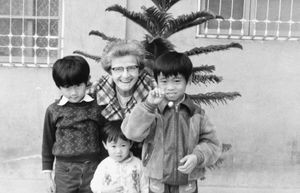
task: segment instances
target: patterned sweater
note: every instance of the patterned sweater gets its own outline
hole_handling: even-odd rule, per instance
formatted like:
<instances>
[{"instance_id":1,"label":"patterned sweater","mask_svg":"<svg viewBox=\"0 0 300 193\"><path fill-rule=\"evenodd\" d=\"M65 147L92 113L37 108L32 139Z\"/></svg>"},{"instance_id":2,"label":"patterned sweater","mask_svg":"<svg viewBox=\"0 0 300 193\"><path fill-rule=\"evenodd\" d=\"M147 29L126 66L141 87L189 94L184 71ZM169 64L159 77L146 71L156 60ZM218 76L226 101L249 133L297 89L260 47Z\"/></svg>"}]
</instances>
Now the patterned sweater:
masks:
<instances>
[{"instance_id":1,"label":"patterned sweater","mask_svg":"<svg viewBox=\"0 0 300 193\"><path fill-rule=\"evenodd\" d=\"M52 170L54 159L68 161L72 162L95 161L99 161L108 155L107 154L101 143L101 136L102 128L105 123L105 119L101 114L102 108L97 105L97 100L90 101L92 102L70 103L68 102L62 106L58 105L59 100L55 102L47 108L45 116L43 137L42 150L42 170Z\"/></svg>"}]
</instances>

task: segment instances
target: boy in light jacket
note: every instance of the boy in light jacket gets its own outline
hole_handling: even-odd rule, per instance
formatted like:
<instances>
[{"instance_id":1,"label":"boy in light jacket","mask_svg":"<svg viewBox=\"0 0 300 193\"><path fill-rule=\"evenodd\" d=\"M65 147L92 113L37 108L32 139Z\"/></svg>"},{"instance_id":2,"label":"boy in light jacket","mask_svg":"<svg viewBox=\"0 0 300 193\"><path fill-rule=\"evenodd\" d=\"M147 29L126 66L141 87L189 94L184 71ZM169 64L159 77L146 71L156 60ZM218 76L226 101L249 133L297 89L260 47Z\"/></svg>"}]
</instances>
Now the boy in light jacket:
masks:
<instances>
[{"instance_id":1,"label":"boy in light jacket","mask_svg":"<svg viewBox=\"0 0 300 193\"><path fill-rule=\"evenodd\" d=\"M126 137L135 141L143 142L143 148L142 159L145 173L149 178L149 193L197 193L197 179L203 177L205 167L212 165L216 162L221 153L221 144L217 138L213 127L203 109L192 101L188 94L185 91L191 75L193 66L191 61L185 54L176 52L169 52L162 55L156 60L153 68L154 76L157 82L158 87L151 91L145 101L136 105L130 115L126 117L122 124L122 130Z\"/></svg>"}]
</instances>

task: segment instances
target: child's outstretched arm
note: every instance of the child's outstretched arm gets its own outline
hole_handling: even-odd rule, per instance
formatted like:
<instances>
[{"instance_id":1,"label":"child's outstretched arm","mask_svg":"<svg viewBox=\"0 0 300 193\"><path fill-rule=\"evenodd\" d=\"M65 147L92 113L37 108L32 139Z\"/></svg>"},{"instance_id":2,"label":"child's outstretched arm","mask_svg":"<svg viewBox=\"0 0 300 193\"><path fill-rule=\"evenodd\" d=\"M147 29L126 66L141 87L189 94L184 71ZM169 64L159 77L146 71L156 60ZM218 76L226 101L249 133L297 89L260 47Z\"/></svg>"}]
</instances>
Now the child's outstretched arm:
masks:
<instances>
[{"instance_id":1,"label":"child's outstretched arm","mask_svg":"<svg viewBox=\"0 0 300 193\"><path fill-rule=\"evenodd\" d=\"M155 116L156 118L155 111L156 109L158 104L163 100L164 96L164 92L158 88L154 88L156 89L151 90L148 95L146 100L144 102L137 104L129 115L123 120L121 128L125 136L129 139L140 142L144 140L148 135L150 131L151 125L154 124Z\"/></svg>"}]
</instances>

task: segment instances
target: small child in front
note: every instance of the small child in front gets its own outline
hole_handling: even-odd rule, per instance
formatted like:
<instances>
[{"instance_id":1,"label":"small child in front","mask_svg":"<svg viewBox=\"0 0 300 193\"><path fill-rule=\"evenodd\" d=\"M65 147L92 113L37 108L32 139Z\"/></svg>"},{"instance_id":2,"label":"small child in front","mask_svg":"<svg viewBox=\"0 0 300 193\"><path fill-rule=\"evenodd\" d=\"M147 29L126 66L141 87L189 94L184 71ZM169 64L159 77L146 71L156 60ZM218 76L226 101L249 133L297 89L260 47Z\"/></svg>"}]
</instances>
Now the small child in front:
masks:
<instances>
[{"instance_id":1,"label":"small child in front","mask_svg":"<svg viewBox=\"0 0 300 193\"><path fill-rule=\"evenodd\" d=\"M56 61L53 66L52 74L54 82L61 92L61 98L49 106L46 111L44 123L42 150L42 168L46 176L48 192L63 193L92 193L90 186L90 182L97 166L105 156L106 152L101 143L101 132L105 124L105 120L101 113L102 109L98 106L97 101L90 96L86 94L86 89L90 76L90 70L89 65L83 57L79 56L67 56ZM52 171L55 162L54 179Z\"/></svg>"},{"instance_id":2,"label":"small child in front","mask_svg":"<svg viewBox=\"0 0 300 193\"><path fill-rule=\"evenodd\" d=\"M143 174L142 169L142 165L141 160L136 157L129 151L132 146L132 141L128 140L123 134L121 130L121 121L110 121L104 129L104 133L102 139L103 144L105 148L108 152L109 156L101 162L97 168L93 178L91 182L91 188L94 193L148 193L148 181Z\"/></svg>"},{"instance_id":3,"label":"small child in front","mask_svg":"<svg viewBox=\"0 0 300 193\"><path fill-rule=\"evenodd\" d=\"M212 125L209 121L207 116L202 108L194 103L185 91L191 75L193 66L191 61L185 54L176 52L169 52L160 56L155 62L153 67L154 77L159 87L151 91L145 101L136 105L129 116L123 121L122 130L126 137L135 141L143 142L142 162L145 169L145 173L149 178L149 193L198 193L197 180L204 176L204 168L215 163L221 154L221 148Z\"/></svg>"}]
</instances>

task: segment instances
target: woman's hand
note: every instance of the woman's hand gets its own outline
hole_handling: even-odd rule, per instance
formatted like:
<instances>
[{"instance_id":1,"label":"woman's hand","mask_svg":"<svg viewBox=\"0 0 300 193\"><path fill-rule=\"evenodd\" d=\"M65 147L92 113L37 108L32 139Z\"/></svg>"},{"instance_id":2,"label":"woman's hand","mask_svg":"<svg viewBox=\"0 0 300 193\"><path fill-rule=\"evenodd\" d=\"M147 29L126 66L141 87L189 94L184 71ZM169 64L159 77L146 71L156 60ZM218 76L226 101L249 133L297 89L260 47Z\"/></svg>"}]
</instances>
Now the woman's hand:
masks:
<instances>
[{"instance_id":1,"label":"woman's hand","mask_svg":"<svg viewBox=\"0 0 300 193\"><path fill-rule=\"evenodd\" d=\"M147 102L153 105L156 105L160 103L163 99L165 95L164 91L158 88L154 88L154 89L150 91L146 100L147 100Z\"/></svg>"}]
</instances>

